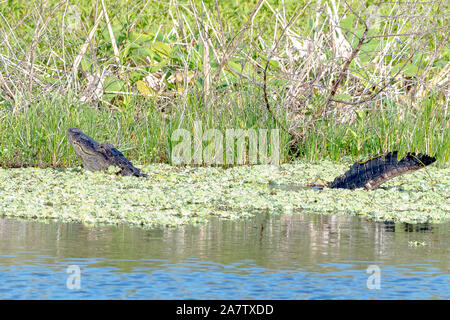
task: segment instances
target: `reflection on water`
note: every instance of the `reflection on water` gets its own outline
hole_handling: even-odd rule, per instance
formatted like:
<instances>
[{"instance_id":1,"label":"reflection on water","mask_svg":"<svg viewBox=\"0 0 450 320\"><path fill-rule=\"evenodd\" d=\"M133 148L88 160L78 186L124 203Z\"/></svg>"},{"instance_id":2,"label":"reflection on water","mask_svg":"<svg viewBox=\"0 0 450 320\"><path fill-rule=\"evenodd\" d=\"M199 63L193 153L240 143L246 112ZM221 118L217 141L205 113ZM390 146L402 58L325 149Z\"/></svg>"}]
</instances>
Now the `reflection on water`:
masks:
<instances>
[{"instance_id":1,"label":"reflection on water","mask_svg":"<svg viewBox=\"0 0 450 320\"><path fill-rule=\"evenodd\" d=\"M198 227L147 230L122 226L89 227L79 224L30 222L0 219L0 298L7 299L35 298L40 299L80 298L89 299L135 298L166 299L243 299L248 298L271 299L399 299L418 298L449 299L449 277L448 271L450 230L449 224L431 225L414 225L372 222L355 217L333 215L301 214L276 216L267 214L247 220L231 221L212 219L209 224ZM70 290L66 288L67 268L70 264L81 268L81 290ZM366 287L369 275L366 271L369 265L378 265L381 271L381 289L372 291Z\"/></svg>"}]
</instances>

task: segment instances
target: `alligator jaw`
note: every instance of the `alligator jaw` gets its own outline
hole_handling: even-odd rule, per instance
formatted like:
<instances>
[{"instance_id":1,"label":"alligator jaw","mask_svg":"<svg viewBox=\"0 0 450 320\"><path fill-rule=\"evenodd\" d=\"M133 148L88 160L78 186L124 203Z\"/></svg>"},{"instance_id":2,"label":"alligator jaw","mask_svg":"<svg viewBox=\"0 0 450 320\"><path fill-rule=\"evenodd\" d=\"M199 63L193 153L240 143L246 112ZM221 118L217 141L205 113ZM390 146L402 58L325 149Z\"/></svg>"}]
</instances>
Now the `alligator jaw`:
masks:
<instances>
[{"instance_id":1,"label":"alligator jaw","mask_svg":"<svg viewBox=\"0 0 450 320\"><path fill-rule=\"evenodd\" d=\"M354 163L349 170L328 184L328 188L343 188L350 189L363 188L367 190L371 190L376 188L383 183L395 177L411 171L418 170L435 162L436 158L421 154L409 153L402 159L398 161L397 156L398 152L396 151L376 156L365 161Z\"/></svg>"}]
</instances>

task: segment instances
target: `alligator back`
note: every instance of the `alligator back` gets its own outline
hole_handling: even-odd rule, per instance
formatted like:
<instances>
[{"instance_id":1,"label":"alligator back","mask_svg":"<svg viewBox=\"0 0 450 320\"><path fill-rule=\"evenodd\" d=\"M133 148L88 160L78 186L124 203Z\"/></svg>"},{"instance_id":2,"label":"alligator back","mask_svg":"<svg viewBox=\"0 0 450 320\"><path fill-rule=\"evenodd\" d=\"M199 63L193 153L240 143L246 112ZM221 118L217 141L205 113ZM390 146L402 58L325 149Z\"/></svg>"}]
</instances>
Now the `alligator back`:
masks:
<instances>
[{"instance_id":1,"label":"alligator back","mask_svg":"<svg viewBox=\"0 0 450 320\"><path fill-rule=\"evenodd\" d=\"M104 143L99 145L99 149L101 149L103 153L110 162L113 165L122 169L119 174L126 176L147 177L147 175L141 173L139 169L133 166L133 164L118 150L110 143Z\"/></svg>"},{"instance_id":2,"label":"alligator back","mask_svg":"<svg viewBox=\"0 0 450 320\"><path fill-rule=\"evenodd\" d=\"M332 182L328 184L328 187L333 188L344 188L349 189L364 188L368 190L374 189L383 183L395 177L410 171L414 171L422 168L436 161L436 158L421 154L409 153L402 159L398 161L397 156L398 152L396 151L376 156L365 161L360 161L353 164L347 172L337 178Z\"/></svg>"}]
</instances>

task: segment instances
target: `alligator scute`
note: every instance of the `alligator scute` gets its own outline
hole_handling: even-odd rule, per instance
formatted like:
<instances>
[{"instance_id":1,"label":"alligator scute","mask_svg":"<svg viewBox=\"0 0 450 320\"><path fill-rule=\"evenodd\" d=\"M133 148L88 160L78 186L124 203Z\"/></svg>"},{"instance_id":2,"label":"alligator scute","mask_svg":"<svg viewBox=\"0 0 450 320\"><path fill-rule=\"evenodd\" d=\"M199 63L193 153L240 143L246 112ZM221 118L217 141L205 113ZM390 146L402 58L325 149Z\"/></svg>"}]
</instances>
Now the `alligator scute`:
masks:
<instances>
[{"instance_id":1,"label":"alligator scute","mask_svg":"<svg viewBox=\"0 0 450 320\"><path fill-rule=\"evenodd\" d=\"M347 172L336 178L332 182L328 183L328 188L341 188L350 189L363 188L367 190L371 190L376 188L383 183L395 177L405 173L421 169L435 162L437 158L422 154L409 153L399 161L397 157L398 153L397 151L391 152L376 156L364 161L359 161L353 164Z\"/></svg>"}]
</instances>

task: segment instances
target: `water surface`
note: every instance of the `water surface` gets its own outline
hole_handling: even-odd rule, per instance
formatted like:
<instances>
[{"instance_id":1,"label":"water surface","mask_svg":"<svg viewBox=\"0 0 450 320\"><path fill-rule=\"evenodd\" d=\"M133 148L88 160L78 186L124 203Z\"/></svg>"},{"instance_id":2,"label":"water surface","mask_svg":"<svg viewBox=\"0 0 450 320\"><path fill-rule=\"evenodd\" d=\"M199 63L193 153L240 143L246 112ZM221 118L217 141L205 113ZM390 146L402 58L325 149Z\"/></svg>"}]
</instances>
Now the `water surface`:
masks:
<instances>
[{"instance_id":1,"label":"water surface","mask_svg":"<svg viewBox=\"0 0 450 320\"><path fill-rule=\"evenodd\" d=\"M213 219L207 225L168 229L148 230L123 226L90 227L82 224L9 220L0 220L0 299L448 299L450 295L450 277L448 268L450 231L450 223L414 225L372 222L357 217L313 214L271 215L267 214L240 221ZM70 265L80 269L80 289L68 289L67 280L72 274L67 272ZM373 273L366 273L369 265L379 269L379 289L374 288Z\"/></svg>"}]
</instances>

